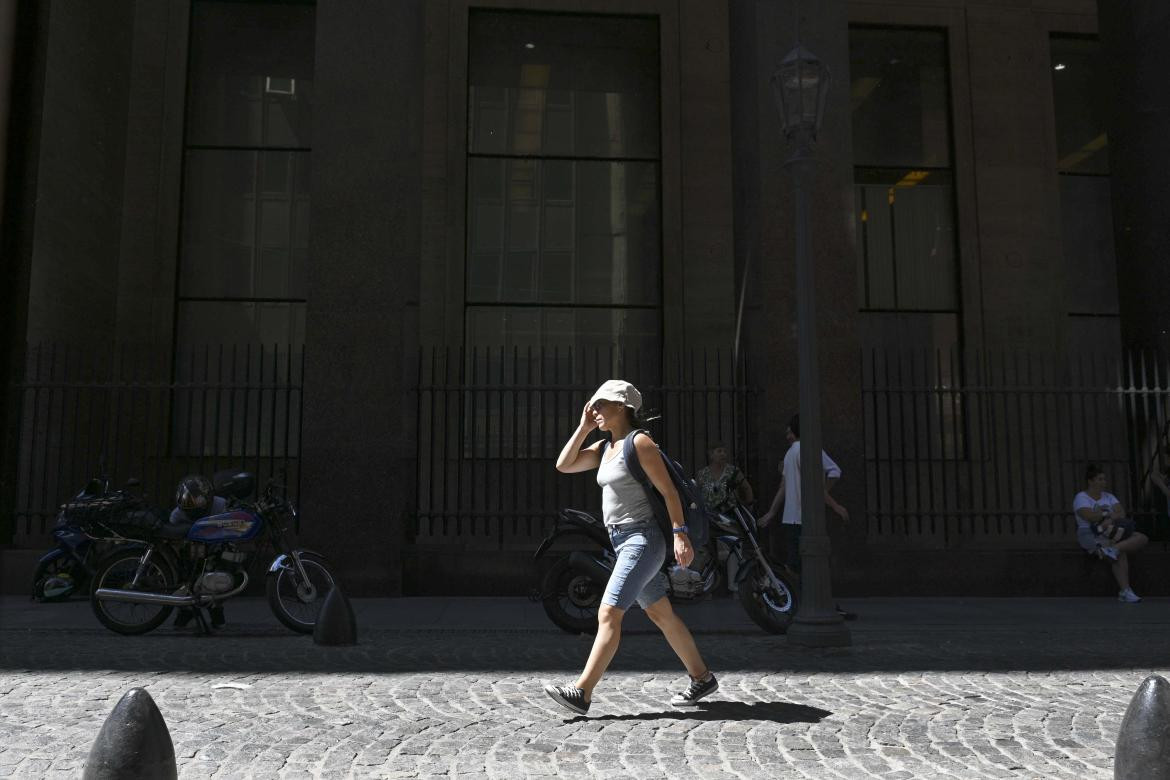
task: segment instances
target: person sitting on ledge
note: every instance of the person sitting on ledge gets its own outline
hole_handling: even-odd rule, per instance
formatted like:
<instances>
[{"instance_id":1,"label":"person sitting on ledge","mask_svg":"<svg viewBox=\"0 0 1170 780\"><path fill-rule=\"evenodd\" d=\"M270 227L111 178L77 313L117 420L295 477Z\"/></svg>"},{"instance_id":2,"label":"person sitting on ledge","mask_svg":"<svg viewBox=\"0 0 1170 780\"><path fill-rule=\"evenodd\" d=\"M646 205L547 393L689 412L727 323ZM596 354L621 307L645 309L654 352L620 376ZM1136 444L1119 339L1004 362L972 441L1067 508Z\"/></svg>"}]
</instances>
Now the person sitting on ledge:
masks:
<instances>
[{"instance_id":1,"label":"person sitting on ledge","mask_svg":"<svg viewBox=\"0 0 1170 780\"><path fill-rule=\"evenodd\" d=\"M1120 588L1118 600L1127 603L1135 603L1141 600L1130 587L1128 554L1137 551L1147 544L1149 538L1135 530L1134 520L1126 518L1124 508L1116 496L1106 491L1107 478L1102 468L1096 463L1088 465L1085 475L1086 488L1074 497L1073 507L1077 526L1076 532L1078 543L1088 553L1111 561L1113 574Z\"/></svg>"}]
</instances>

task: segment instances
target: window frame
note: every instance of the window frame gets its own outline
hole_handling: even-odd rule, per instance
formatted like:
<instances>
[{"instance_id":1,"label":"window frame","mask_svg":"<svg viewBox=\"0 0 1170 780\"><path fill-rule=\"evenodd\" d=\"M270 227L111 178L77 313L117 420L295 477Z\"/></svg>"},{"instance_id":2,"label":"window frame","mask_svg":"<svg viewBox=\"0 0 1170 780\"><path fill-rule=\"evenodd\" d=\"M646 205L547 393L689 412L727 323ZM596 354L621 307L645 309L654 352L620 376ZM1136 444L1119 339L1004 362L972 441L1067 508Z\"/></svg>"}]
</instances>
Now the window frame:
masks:
<instances>
[{"instance_id":1,"label":"window frame","mask_svg":"<svg viewBox=\"0 0 1170 780\"><path fill-rule=\"evenodd\" d=\"M600 12L588 9L550 9L538 7L507 7L479 3L465 10L466 26L463 37L466 66L461 87L464 113L462 153L462 233L459 340L469 346L470 310L521 308L557 310L604 310L608 311L637 310L657 313L658 329L657 342L660 348L666 339L664 317L667 295L667 207L664 187L666 144L666 83L664 23L660 15L633 10L629 13ZM646 163L654 165L658 214L658 283L655 303L613 303L554 301L541 301L539 288L532 300L482 300L473 298L469 282L473 251L471 226L475 203L471 185L473 161L486 159L508 161L520 160L601 163ZM473 152L471 105L471 39L472 16L476 14L510 14L553 17L564 16L654 21L658 32L658 133L657 156L604 156L580 154L530 154L505 151L495 152ZM540 224L544 221L544 198L535 200ZM506 196L501 203L507 221L508 200ZM501 259L507 254L506 246L501 252ZM536 251L539 263L540 247Z\"/></svg>"},{"instance_id":2,"label":"window frame","mask_svg":"<svg viewBox=\"0 0 1170 780\"><path fill-rule=\"evenodd\" d=\"M897 263L897 247L895 233L891 230L891 287L893 291L893 307L870 306L871 293L868 243L865 239L867 227L861 202L854 203L855 223L858 227L859 294L858 309L860 313L935 314L955 314L961 339L965 311L964 300L965 289L964 278L963 237L965 228L960 218L959 164L960 148L956 141L956 95L953 63L955 54L951 28L947 25L929 24L910 24L854 21L851 15L848 30L850 34L855 30L933 32L941 34L944 53L943 62L947 92L946 98L948 166L926 165L910 161L903 165L873 165L853 163L853 183L855 194L864 183L862 174L905 169L909 171L946 172L950 178L953 270L955 287L952 299L954 303L953 307L899 306Z\"/></svg>"},{"instance_id":3,"label":"window frame","mask_svg":"<svg viewBox=\"0 0 1170 780\"><path fill-rule=\"evenodd\" d=\"M257 295L253 288L251 295L184 295L182 285L187 228L188 186L191 153L254 153L255 204L253 246L253 268L260 262L263 249L259 227L261 204L267 200L263 188L264 154L270 152L290 154L290 184L296 173L295 156L300 155L311 162L311 146L289 146L258 144L196 143L191 140L191 125L194 100L194 73L197 15L200 6L226 5L266 7L274 5L263 0L191 0L188 10L186 67L179 177L179 199L176 215L178 234L174 272L174 305L172 315L172 344L175 354L207 342L181 340L181 323L186 305L204 303L249 304L255 307L274 304L287 306L291 323L295 322L298 306L302 321L307 301L307 291L301 295L269 296ZM295 226L298 201L295 190L290 190L289 197L290 274L293 253L292 236ZM282 0L279 4L312 8L314 30L317 24L314 0ZM304 348L290 340L284 346L295 349ZM311 224L311 188L309 188L309 219ZM309 251L306 245L304 262L309 263Z\"/></svg>"},{"instance_id":4,"label":"window frame","mask_svg":"<svg viewBox=\"0 0 1170 780\"><path fill-rule=\"evenodd\" d=\"M1105 159L1109 169L1105 172L1068 170L1061 166L1059 139L1059 117L1055 84L1056 75L1052 75L1052 127L1055 156L1055 171L1058 187L1057 196L1062 226L1064 206L1062 186L1065 177L1104 180L1112 187L1112 166L1107 153ZM1120 324L1119 300L1115 297L1110 306L1102 307L1095 311L1076 311L1066 295L1065 304L1067 317L1072 321L1089 322L1096 320L1110 320ZM1068 32L1051 29L1046 31L1047 63L1050 70L1057 59L1052 45L1058 40L1075 40L1100 44L1100 36L1095 33L1087 33L1082 31ZM1061 242L1061 251L1066 277L1073 269L1069 263L1062 229ZM1108 216L1110 227L1109 236L1114 234L1112 201L1110 197ZM1112 271L1116 275L1116 250L1114 246ZM1069 277L1070 286L1074 281Z\"/></svg>"},{"instance_id":5,"label":"window frame","mask_svg":"<svg viewBox=\"0 0 1170 780\"><path fill-rule=\"evenodd\" d=\"M279 0L275 4L257 0L191 0L186 10L185 49L186 68L183 77L181 134L177 134L177 194L173 224L175 232L171 322L171 383L167 408L167 450L174 456L184 456L200 464L233 463L244 460L279 459L290 462L300 450L304 346L304 316L308 293L276 297L257 295L254 287L248 296L185 295L182 288L188 201L189 160L192 152L250 153L254 155L253 275L262 259L261 205L267 198L264 188L264 152L289 153L289 191L283 198L289 205L289 276L292 270L299 199L293 182L297 174L297 155L310 162L312 146L216 143L196 143L191 140L198 6L220 5L255 6L290 5L311 9L314 38L317 21L314 0ZM227 340L182 340L181 325L185 305L202 303L288 306L290 321L289 339L271 344L249 339L233 343ZM300 273L306 277L310 246L307 234L304 250L306 267ZM306 180L305 196L309 199L308 218L311 222L311 188ZM299 343L294 335L299 306ZM311 179L311 168L305 167L305 179Z\"/></svg>"}]
</instances>

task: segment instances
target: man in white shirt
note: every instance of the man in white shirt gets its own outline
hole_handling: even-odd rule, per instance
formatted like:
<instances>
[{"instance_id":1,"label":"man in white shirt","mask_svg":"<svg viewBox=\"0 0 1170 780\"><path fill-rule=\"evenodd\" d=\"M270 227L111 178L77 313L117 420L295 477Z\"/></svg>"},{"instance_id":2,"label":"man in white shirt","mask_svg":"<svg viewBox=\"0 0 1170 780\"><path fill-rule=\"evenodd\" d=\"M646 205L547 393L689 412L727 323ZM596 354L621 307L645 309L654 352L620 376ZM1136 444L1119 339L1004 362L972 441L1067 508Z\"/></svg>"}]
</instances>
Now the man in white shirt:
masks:
<instances>
[{"instance_id":1,"label":"man in white shirt","mask_svg":"<svg viewBox=\"0 0 1170 780\"><path fill-rule=\"evenodd\" d=\"M780 528L783 536L787 569L799 577L801 566L799 544L802 530L801 509L802 505L800 467L799 415L793 415L786 431L786 438L790 445L780 467L781 480L779 488L769 509L759 520L760 528L767 527L775 518L783 502L783 510ZM848 520L848 511L831 497L830 492L842 474L838 465L822 450L822 463L824 470L824 500L827 506L844 520Z\"/></svg>"}]
</instances>

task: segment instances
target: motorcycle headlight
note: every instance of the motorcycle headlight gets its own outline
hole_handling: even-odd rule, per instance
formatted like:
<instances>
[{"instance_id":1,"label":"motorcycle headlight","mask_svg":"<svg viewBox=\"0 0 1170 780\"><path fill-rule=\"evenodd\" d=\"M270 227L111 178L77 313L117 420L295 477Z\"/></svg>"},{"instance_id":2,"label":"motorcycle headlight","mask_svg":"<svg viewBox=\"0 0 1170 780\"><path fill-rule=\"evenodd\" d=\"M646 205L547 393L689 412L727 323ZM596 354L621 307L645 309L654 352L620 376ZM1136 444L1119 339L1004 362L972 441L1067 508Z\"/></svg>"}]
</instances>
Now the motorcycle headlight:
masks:
<instances>
[{"instance_id":1,"label":"motorcycle headlight","mask_svg":"<svg viewBox=\"0 0 1170 780\"><path fill-rule=\"evenodd\" d=\"M67 524L68 520L64 509L61 509L58 513L55 520L55 526L59 527Z\"/></svg>"}]
</instances>

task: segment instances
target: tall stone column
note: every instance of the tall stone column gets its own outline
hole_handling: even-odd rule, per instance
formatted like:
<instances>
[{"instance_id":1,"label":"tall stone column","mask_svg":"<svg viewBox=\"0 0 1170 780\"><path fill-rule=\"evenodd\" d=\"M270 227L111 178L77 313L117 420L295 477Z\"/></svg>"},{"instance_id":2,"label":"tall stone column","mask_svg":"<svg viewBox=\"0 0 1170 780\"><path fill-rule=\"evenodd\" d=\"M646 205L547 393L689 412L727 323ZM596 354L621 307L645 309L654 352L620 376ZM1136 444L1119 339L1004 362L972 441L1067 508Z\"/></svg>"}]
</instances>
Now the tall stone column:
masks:
<instances>
[{"instance_id":1,"label":"tall stone column","mask_svg":"<svg viewBox=\"0 0 1170 780\"><path fill-rule=\"evenodd\" d=\"M10 343L16 314L24 310L13 305L14 288L21 288L13 281L9 290L0 294L0 304L6 313L0 325L0 449L0 492L0 542L7 542L11 529L5 519L11 516L11 505L15 492L16 464L7 451L15 437L17 422L9 416L14 403L6 389L10 383ZM4 206L8 137L17 19L17 0L0 0L0 254L7 258L15 254L15 242L5 236L6 229L10 228ZM9 274L9 259L0 265L0 272Z\"/></svg>"},{"instance_id":2,"label":"tall stone column","mask_svg":"<svg viewBox=\"0 0 1170 780\"><path fill-rule=\"evenodd\" d=\"M1108 131L1122 337L1126 347L1156 348L1170 355L1170 232L1167 228L1167 215L1170 211L1170 144L1170 93L1164 84L1170 65L1170 6L1161 0L1109 0L1098 3L1099 28L1108 75L1111 106Z\"/></svg>"},{"instance_id":3,"label":"tall stone column","mask_svg":"<svg viewBox=\"0 0 1170 780\"><path fill-rule=\"evenodd\" d=\"M417 426L410 392L416 373L421 200L421 124L423 9L421 1L350 0L317 5L312 181L313 210L306 324L302 472L303 529L306 544L328 555L349 594L400 595L404 516L414 491Z\"/></svg>"},{"instance_id":4,"label":"tall stone column","mask_svg":"<svg viewBox=\"0 0 1170 780\"><path fill-rule=\"evenodd\" d=\"M105 347L114 339L125 169L127 112L134 31L134 3L130 0L112 2L29 4L48 7L39 150L36 171L32 253L29 270L27 342L88 343Z\"/></svg>"},{"instance_id":5,"label":"tall stone column","mask_svg":"<svg viewBox=\"0 0 1170 780\"><path fill-rule=\"evenodd\" d=\"M977 213L978 273L964 275L964 282L977 280L978 290L966 290L964 320L971 314L970 305L977 302L982 326L976 334L966 326L967 344L999 352L1013 350L1046 353L1063 346L1067 312L1062 294L1049 292L1064 273L1058 205L1059 195L1048 159L1052 142L1050 119L1051 106L1037 99L1052 71L1038 61L1039 47L1032 8L970 3L965 11L969 79L975 208Z\"/></svg>"}]
</instances>

